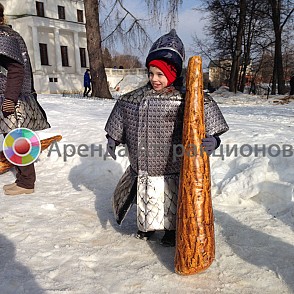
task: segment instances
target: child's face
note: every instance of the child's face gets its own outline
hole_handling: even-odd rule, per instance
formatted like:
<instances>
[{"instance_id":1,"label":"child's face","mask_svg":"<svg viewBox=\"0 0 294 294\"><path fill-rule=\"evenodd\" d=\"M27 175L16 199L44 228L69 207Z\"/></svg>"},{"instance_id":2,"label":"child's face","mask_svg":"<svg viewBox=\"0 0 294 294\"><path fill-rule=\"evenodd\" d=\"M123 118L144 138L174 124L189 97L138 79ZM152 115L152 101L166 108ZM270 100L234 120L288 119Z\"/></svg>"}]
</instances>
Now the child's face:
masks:
<instances>
[{"instance_id":1,"label":"child's face","mask_svg":"<svg viewBox=\"0 0 294 294\"><path fill-rule=\"evenodd\" d=\"M156 67L152 66L150 66L149 69L149 80L152 86L155 91L159 91L163 89L168 86L168 81L166 77L162 71Z\"/></svg>"}]
</instances>

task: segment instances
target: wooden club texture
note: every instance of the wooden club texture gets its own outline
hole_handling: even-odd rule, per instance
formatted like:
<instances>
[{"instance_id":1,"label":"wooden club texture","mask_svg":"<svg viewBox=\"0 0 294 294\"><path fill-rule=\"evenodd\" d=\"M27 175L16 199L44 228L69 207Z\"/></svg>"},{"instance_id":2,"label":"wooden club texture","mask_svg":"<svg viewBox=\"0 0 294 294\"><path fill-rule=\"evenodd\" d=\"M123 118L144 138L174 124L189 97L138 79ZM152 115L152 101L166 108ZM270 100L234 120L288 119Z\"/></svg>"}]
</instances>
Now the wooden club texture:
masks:
<instances>
[{"instance_id":1,"label":"wooden club texture","mask_svg":"<svg viewBox=\"0 0 294 294\"><path fill-rule=\"evenodd\" d=\"M186 94L183 129L183 143L184 152L181 170L177 214L177 226L175 264L175 272L182 275L189 275L198 273L208 268L214 260L215 255L214 222L211 195L210 167L208 154L202 150L201 146L202 140L205 136L204 108L203 78L201 57L197 56L193 56L189 60L186 85L187 90Z\"/></svg>"}]
</instances>

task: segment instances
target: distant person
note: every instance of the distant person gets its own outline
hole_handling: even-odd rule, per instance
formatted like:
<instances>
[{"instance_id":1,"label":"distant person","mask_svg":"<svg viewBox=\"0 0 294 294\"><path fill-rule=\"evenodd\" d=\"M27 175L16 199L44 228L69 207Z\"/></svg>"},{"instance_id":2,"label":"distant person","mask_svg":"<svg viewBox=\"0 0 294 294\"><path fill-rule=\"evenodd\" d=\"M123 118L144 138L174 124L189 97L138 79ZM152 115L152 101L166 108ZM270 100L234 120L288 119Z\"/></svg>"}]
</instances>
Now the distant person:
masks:
<instances>
[{"instance_id":1,"label":"distant person","mask_svg":"<svg viewBox=\"0 0 294 294\"><path fill-rule=\"evenodd\" d=\"M293 74L290 80L290 95L294 95L294 76Z\"/></svg>"},{"instance_id":2,"label":"distant person","mask_svg":"<svg viewBox=\"0 0 294 294\"><path fill-rule=\"evenodd\" d=\"M0 132L4 137L11 131L17 128L27 128L33 131L41 130L50 127L47 121L46 114L37 101L37 95L34 89L32 71L29 57L26 45L22 37L9 26L4 23L4 7L0 2L0 66L7 70L7 74L0 74ZM30 194L34 192L34 188L36 177L34 163L23 166L15 165L16 173L16 179L14 183L4 185L3 190L6 195Z\"/></svg>"},{"instance_id":3,"label":"distant person","mask_svg":"<svg viewBox=\"0 0 294 294\"><path fill-rule=\"evenodd\" d=\"M88 97L88 95L91 90L91 82L90 71L88 68L84 74L84 90L83 97Z\"/></svg>"},{"instance_id":4,"label":"distant person","mask_svg":"<svg viewBox=\"0 0 294 294\"><path fill-rule=\"evenodd\" d=\"M249 94L252 93L254 96L256 93L256 85L254 80L252 80L251 83L250 87Z\"/></svg>"}]
</instances>

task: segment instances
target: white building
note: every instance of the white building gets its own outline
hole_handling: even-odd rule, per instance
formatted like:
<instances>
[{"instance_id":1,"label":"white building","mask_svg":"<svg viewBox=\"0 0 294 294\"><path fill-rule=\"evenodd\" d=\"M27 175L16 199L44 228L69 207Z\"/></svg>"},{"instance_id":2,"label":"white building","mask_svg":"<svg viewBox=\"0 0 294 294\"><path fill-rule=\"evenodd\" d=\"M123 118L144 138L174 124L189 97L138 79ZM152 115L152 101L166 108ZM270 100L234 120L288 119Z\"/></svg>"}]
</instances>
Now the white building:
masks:
<instances>
[{"instance_id":1,"label":"white building","mask_svg":"<svg viewBox=\"0 0 294 294\"><path fill-rule=\"evenodd\" d=\"M35 88L38 93L61 93L64 91L78 91L83 89L83 76L85 69L89 66L85 25L84 5L83 0L42 0L38 1L30 0L0 0L5 8L5 13L8 23L12 25L13 29L20 33L26 42L31 60L35 84Z\"/></svg>"}]
</instances>

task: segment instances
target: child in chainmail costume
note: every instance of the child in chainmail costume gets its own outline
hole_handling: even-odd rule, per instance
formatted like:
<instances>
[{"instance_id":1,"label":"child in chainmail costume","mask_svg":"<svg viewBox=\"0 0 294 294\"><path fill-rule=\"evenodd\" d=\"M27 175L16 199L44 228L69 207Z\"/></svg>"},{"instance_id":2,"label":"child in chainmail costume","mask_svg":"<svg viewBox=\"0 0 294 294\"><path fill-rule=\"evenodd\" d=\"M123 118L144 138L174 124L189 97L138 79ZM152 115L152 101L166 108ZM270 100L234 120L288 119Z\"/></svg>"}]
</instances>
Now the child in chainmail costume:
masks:
<instances>
[{"instance_id":1,"label":"child in chainmail costume","mask_svg":"<svg viewBox=\"0 0 294 294\"><path fill-rule=\"evenodd\" d=\"M110 115L105 128L108 140L107 149L111 156L115 159L115 147L120 144L126 144L129 155L130 165L121 178L115 190L112 201L116 220L120 225L132 204L137 203L137 221L138 231L136 237L142 239L149 239L156 230L165 230L161 243L164 246L175 246L175 238L177 201L181 157L176 155L176 146L181 145L184 108L184 97L181 73L185 54L183 43L177 35L175 30L171 30L171 32L160 37L152 46L146 60L146 66L149 72L149 81L147 85L124 95L117 101ZM203 148L210 154L220 145L219 135L228 129L226 122L212 98L207 98L206 105L213 104L215 110L213 119L206 120L207 137L203 141Z\"/></svg>"}]
</instances>

